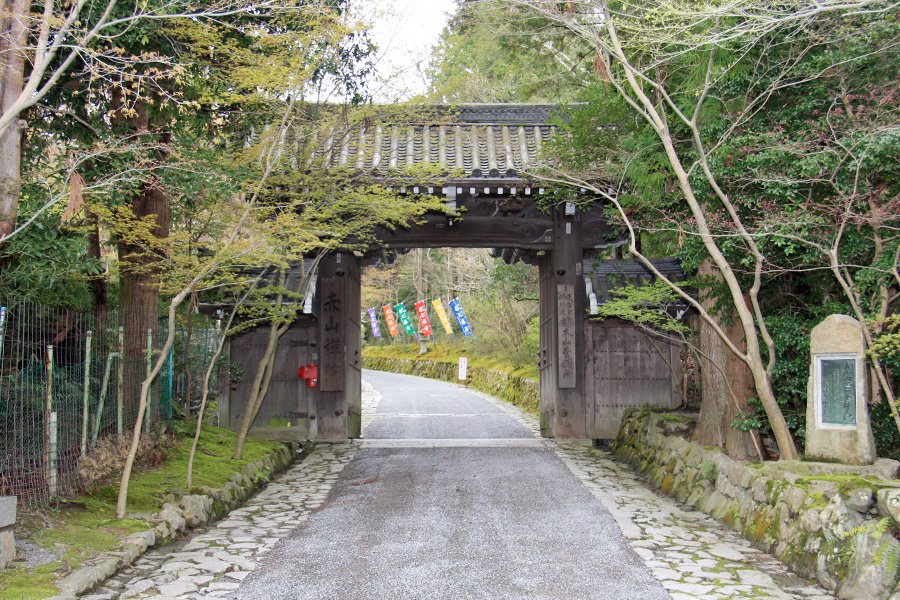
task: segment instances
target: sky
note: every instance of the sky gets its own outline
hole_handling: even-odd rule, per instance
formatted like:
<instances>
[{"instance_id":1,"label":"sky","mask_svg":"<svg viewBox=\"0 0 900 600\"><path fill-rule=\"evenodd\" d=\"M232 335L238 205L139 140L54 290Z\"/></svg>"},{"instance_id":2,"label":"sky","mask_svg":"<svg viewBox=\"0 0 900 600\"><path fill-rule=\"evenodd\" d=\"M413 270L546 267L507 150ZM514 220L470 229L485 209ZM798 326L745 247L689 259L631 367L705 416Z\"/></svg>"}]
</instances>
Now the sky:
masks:
<instances>
[{"instance_id":1,"label":"sky","mask_svg":"<svg viewBox=\"0 0 900 600\"><path fill-rule=\"evenodd\" d=\"M389 101L408 98L425 92L427 83L424 73L432 46L437 43L441 32L447 22L448 14L455 10L456 4L454 0L357 0L356 9L362 19L373 24L371 36L380 48L377 68L381 83L376 86L375 100Z\"/></svg>"}]
</instances>

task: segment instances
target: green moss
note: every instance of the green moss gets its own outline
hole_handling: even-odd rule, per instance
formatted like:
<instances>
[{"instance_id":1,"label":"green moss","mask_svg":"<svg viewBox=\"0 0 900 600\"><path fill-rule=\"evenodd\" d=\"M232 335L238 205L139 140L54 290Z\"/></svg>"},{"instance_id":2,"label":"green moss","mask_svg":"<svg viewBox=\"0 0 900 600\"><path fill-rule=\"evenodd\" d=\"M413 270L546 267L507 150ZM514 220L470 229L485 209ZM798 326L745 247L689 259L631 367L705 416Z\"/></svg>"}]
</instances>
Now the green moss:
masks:
<instances>
[{"instance_id":1,"label":"green moss","mask_svg":"<svg viewBox=\"0 0 900 600\"><path fill-rule=\"evenodd\" d=\"M727 512L723 518L724 522L733 528L736 522L738 522L740 518L740 514L736 508L729 508Z\"/></svg>"},{"instance_id":2,"label":"green moss","mask_svg":"<svg viewBox=\"0 0 900 600\"><path fill-rule=\"evenodd\" d=\"M828 500L823 493L808 493L808 497L812 500L812 503L804 507L804 510L815 509L819 509L823 508L828 505Z\"/></svg>"},{"instance_id":3,"label":"green moss","mask_svg":"<svg viewBox=\"0 0 900 600\"><path fill-rule=\"evenodd\" d=\"M663 478L660 487L667 492L671 492L673 486L673 482L674 476L671 474L666 474Z\"/></svg>"},{"instance_id":4,"label":"green moss","mask_svg":"<svg viewBox=\"0 0 900 600\"><path fill-rule=\"evenodd\" d=\"M772 538L770 530L774 521L766 516L763 512L757 512L745 523L743 533L746 538L757 543L763 543L770 542Z\"/></svg>"},{"instance_id":5,"label":"green moss","mask_svg":"<svg viewBox=\"0 0 900 600\"><path fill-rule=\"evenodd\" d=\"M60 562L40 567L29 572L16 568L15 562L9 569L0 572L0 598L12 600L31 600L51 597L58 594L59 590L55 583L66 568ZM58 568L63 571L57 573Z\"/></svg>"},{"instance_id":6,"label":"green moss","mask_svg":"<svg viewBox=\"0 0 900 600\"><path fill-rule=\"evenodd\" d=\"M885 486L881 486L875 481L861 477L857 474L822 474L801 478L795 484L804 489L808 490L810 484L815 481L824 481L838 483L838 492L843 495L846 495L854 489L866 487L876 491Z\"/></svg>"},{"instance_id":7,"label":"green moss","mask_svg":"<svg viewBox=\"0 0 900 600\"><path fill-rule=\"evenodd\" d=\"M61 553L60 559L27 573L16 561L7 570L0 572L0 598L16 600L46 598L58 594L55 582L80 566L84 561L93 559L118 546L121 539L129 534L150 529L151 525L139 518L114 519L119 485L115 483L96 487L75 500L84 504L84 509L66 510L45 509L39 514L20 512L20 521L32 534L28 541L38 546ZM236 433L204 425L195 459L192 486L223 487L231 475L241 470L244 465L264 459L279 444L248 439L241 460L231 460ZM186 471L193 431L182 432L162 467L134 472L130 481L127 510L132 513L152 513L158 511L167 492L186 489ZM220 516L225 513L225 506L219 503L213 507Z\"/></svg>"},{"instance_id":8,"label":"green moss","mask_svg":"<svg viewBox=\"0 0 900 600\"><path fill-rule=\"evenodd\" d=\"M770 479L766 484L766 496L768 504L775 505L780 500L785 490L789 484L785 481Z\"/></svg>"},{"instance_id":9,"label":"green moss","mask_svg":"<svg viewBox=\"0 0 900 600\"><path fill-rule=\"evenodd\" d=\"M852 544L843 544L838 540L830 540L826 538L819 553L825 556L826 567L829 573L839 581L843 581L846 577L849 566L852 553Z\"/></svg>"},{"instance_id":10,"label":"green moss","mask_svg":"<svg viewBox=\"0 0 900 600\"><path fill-rule=\"evenodd\" d=\"M118 546L121 538L133 532L146 530L149 526L145 521L138 519L112 520L109 515L96 513L99 502L87 500L84 509L64 511L53 509L42 510L40 515L25 511L20 514L20 522L33 532L28 542L60 554L59 559L28 572L18 562L13 562L7 570L0 572L0 598L44 598L58 594L55 581L75 569L82 563Z\"/></svg>"},{"instance_id":11,"label":"green moss","mask_svg":"<svg viewBox=\"0 0 900 600\"><path fill-rule=\"evenodd\" d=\"M677 415L669 413L662 413L658 416L664 420L670 422L685 422L690 419L682 415Z\"/></svg>"},{"instance_id":12,"label":"green moss","mask_svg":"<svg viewBox=\"0 0 900 600\"><path fill-rule=\"evenodd\" d=\"M817 563L818 553L810 553L805 550L810 536L809 532L802 532L799 541L795 544L788 544L781 558L782 563L789 566L793 570L802 576L811 578L815 576L817 569Z\"/></svg>"},{"instance_id":13,"label":"green moss","mask_svg":"<svg viewBox=\"0 0 900 600\"><path fill-rule=\"evenodd\" d=\"M458 364L458 359L463 356L468 357L469 368L480 368L501 371L514 376L537 381L539 377L539 369L537 365L515 368L498 360L490 355L477 355L473 348L467 348L464 342L462 346L443 344L429 345L427 354L419 355L420 348L418 344L393 344L382 346L366 346L361 353L363 357L372 357L429 361L440 363Z\"/></svg>"}]
</instances>

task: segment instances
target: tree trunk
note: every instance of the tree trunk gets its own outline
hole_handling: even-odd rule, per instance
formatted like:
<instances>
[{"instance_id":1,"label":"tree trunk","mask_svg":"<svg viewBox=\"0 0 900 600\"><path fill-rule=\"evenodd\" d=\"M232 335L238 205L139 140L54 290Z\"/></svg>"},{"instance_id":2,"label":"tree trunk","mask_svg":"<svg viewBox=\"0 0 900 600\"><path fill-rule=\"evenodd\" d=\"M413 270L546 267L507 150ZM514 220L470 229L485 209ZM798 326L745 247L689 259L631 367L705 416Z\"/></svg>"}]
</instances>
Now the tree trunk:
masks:
<instances>
[{"instance_id":1,"label":"tree trunk","mask_svg":"<svg viewBox=\"0 0 900 600\"><path fill-rule=\"evenodd\" d=\"M125 354L127 358L141 358L145 349L146 332L148 328L155 328L157 321L157 306L159 298L159 271L158 264L163 257L146 248L120 241L118 246L120 266L120 307L129 317L124 323L126 338ZM131 204L135 219L141 220L149 216L155 216L156 226L152 234L159 239L164 239L169 236L170 216L170 206L166 194L152 183L146 183Z\"/></svg>"},{"instance_id":2,"label":"tree trunk","mask_svg":"<svg viewBox=\"0 0 900 600\"><path fill-rule=\"evenodd\" d=\"M703 446L715 446L723 448L729 456L739 459L761 458L758 434L739 430L731 426L738 413L751 411L748 401L754 389L754 380L749 367L730 350L709 324L700 319L700 369L702 397L699 419L692 439ZM746 351L744 332L733 310L730 316L731 325L724 325L720 319L719 324L737 348ZM698 274L702 276L721 278L718 270L708 260L701 263ZM704 308L712 314L714 310L715 299L708 298L703 301Z\"/></svg>"},{"instance_id":3,"label":"tree trunk","mask_svg":"<svg viewBox=\"0 0 900 600\"><path fill-rule=\"evenodd\" d=\"M23 79L26 37L27 31L25 25L27 18L29 3L24 0L3 0L3 17L0 23L0 114L5 113L15 102L23 88ZM13 120L0 137L0 240L10 234L15 228L21 184L20 168L21 150L22 122L18 118Z\"/></svg>"},{"instance_id":4,"label":"tree trunk","mask_svg":"<svg viewBox=\"0 0 900 600\"><path fill-rule=\"evenodd\" d=\"M147 330L157 330L159 291L159 264L165 257L159 254L160 250L138 242L120 239L118 245L120 272L119 300L121 324L124 328L125 337L124 358L130 359L126 366L126 377L142 379L145 366L144 362L147 345ZM154 215L155 226L151 233L159 240L168 238L171 218L169 199L158 183L151 176L132 200L130 207L136 222ZM139 98L127 111L121 93L117 92L113 99L115 124L129 129L138 135L148 135L150 131L149 100ZM127 412L132 412L136 409L137 397L133 390L125 400ZM170 134L163 132L160 136L160 144L164 145L170 140ZM165 151L158 150L160 161L165 158Z\"/></svg>"},{"instance_id":5,"label":"tree trunk","mask_svg":"<svg viewBox=\"0 0 900 600\"><path fill-rule=\"evenodd\" d=\"M184 299L192 290L194 285L199 281L199 276L172 299L169 305L168 314L168 334L159 354L155 360L151 370L142 381L138 395L136 419L132 433L132 438L120 481L116 512L116 519L125 518L130 478L140 441L143 419L150 417L145 415L149 400L152 382L160 372L174 341L175 312Z\"/></svg>"},{"instance_id":6,"label":"tree trunk","mask_svg":"<svg viewBox=\"0 0 900 600\"><path fill-rule=\"evenodd\" d=\"M106 276L104 272L90 278L90 288L94 313L100 323L104 321L108 304L108 294ZM89 258L99 264L102 260L101 240L99 226L99 221L96 215L85 205L85 213L88 226L87 243L87 254Z\"/></svg>"}]
</instances>

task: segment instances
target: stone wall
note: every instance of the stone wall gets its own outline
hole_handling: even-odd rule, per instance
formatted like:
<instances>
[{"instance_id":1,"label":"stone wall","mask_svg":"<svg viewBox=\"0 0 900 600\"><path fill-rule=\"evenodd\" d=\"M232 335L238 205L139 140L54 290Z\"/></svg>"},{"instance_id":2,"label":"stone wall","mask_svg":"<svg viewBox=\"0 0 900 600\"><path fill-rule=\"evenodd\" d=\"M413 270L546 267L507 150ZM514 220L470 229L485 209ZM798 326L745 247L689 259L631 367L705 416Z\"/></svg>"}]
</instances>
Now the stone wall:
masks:
<instances>
[{"instance_id":1,"label":"stone wall","mask_svg":"<svg viewBox=\"0 0 900 600\"><path fill-rule=\"evenodd\" d=\"M500 371L469 367L468 372L468 387L499 398L536 415L539 411L540 399L539 384L532 380L514 376ZM457 364L420 360L398 359L379 357L367 357L363 356L363 368L412 375L456 383L458 374Z\"/></svg>"},{"instance_id":2,"label":"stone wall","mask_svg":"<svg viewBox=\"0 0 900 600\"><path fill-rule=\"evenodd\" d=\"M743 463L731 459L716 448L705 448L689 440L695 421L690 417L635 409L624 417L613 452L648 478L650 484L672 495L691 508L705 512L741 532L755 546L774 555L800 575L814 580L846 600L900 600L898 581L900 546L895 538L900 514L900 481L896 480L900 463L882 458L870 467L848 467L844 465L794 461Z\"/></svg>"}]
</instances>

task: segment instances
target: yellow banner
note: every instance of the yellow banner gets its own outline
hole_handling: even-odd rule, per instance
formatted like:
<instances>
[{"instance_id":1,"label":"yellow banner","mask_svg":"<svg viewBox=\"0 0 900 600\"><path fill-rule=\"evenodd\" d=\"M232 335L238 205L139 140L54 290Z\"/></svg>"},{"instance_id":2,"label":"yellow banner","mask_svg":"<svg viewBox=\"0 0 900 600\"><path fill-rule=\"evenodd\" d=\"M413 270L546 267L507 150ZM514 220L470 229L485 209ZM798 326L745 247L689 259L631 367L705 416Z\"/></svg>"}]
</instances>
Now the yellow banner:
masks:
<instances>
[{"instance_id":1,"label":"yellow banner","mask_svg":"<svg viewBox=\"0 0 900 600\"><path fill-rule=\"evenodd\" d=\"M441 300L436 298L433 302L433 306L445 331L448 335L452 335L452 329L451 324L446 313Z\"/></svg>"}]
</instances>

